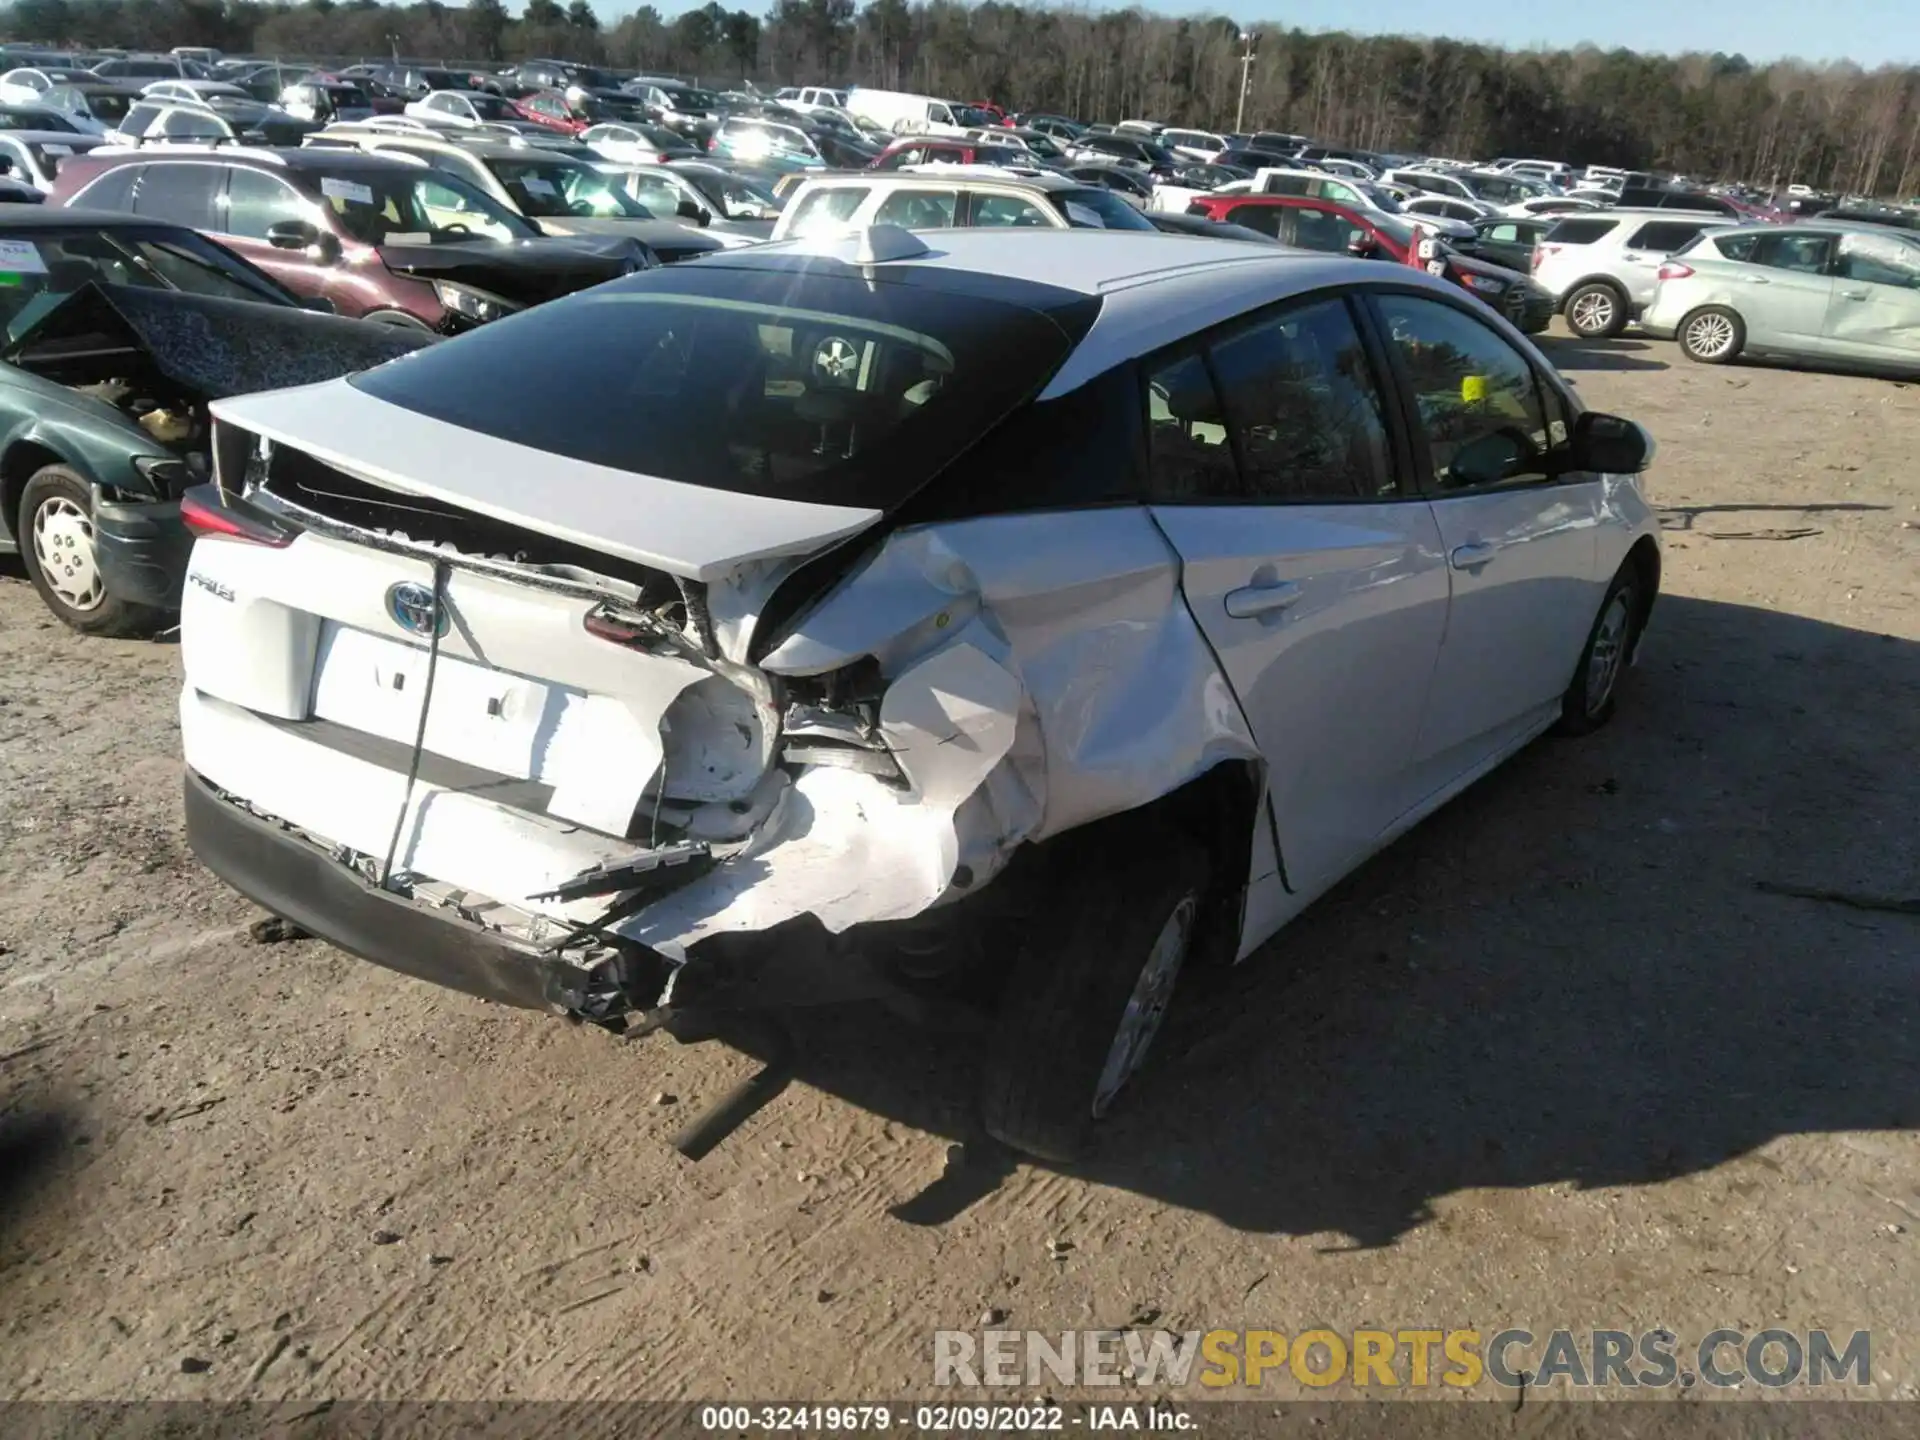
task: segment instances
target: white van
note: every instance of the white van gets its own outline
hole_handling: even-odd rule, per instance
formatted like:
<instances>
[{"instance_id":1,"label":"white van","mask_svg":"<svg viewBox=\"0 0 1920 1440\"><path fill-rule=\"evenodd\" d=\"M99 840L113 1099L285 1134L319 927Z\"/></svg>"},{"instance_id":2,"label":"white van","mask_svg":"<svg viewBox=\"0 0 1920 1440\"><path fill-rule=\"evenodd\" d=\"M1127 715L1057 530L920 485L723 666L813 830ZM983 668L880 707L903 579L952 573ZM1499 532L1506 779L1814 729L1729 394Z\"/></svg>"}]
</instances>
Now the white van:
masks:
<instances>
[{"instance_id":1,"label":"white van","mask_svg":"<svg viewBox=\"0 0 1920 1440\"><path fill-rule=\"evenodd\" d=\"M929 96L857 87L847 92L845 110L857 119L870 120L896 134L922 133L960 137L965 135L967 127L958 123L954 103Z\"/></svg>"}]
</instances>

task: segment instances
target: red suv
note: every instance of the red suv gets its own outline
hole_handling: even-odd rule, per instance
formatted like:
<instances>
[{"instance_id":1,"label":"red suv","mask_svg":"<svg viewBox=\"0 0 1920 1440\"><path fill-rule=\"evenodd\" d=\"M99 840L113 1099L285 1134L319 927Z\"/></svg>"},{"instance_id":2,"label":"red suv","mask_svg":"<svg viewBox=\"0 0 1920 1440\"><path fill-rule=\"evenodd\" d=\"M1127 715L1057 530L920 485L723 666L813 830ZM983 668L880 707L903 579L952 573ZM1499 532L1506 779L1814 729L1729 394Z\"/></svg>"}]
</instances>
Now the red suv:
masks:
<instances>
[{"instance_id":1,"label":"red suv","mask_svg":"<svg viewBox=\"0 0 1920 1440\"><path fill-rule=\"evenodd\" d=\"M882 170L897 170L908 166L927 164L969 164L1012 165L1036 163L1036 158L1016 146L959 139L937 138L922 135L902 137L891 142L866 168Z\"/></svg>"},{"instance_id":2,"label":"red suv","mask_svg":"<svg viewBox=\"0 0 1920 1440\"><path fill-rule=\"evenodd\" d=\"M1197 196L1188 206L1189 214L1249 228L1298 248L1415 264L1417 245L1426 232L1408 217L1358 209L1334 201L1302 196L1225 194ZM1522 274L1455 252L1441 243L1436 259L1424 268L1442 267L1436 271L1506 315L1516 327L1530 334L1546 329L1554 312L1552 298Z\"/></svg>"}]
</instances>

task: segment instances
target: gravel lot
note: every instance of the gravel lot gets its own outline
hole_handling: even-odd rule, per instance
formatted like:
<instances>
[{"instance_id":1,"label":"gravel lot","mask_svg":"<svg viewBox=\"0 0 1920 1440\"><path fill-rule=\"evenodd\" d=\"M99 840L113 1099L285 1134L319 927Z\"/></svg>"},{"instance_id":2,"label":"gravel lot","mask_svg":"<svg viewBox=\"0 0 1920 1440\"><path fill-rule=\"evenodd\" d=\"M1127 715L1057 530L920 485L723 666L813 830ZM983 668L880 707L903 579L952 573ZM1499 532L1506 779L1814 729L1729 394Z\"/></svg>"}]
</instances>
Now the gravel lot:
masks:
<instances>
[{"instance_id":1,"label":"gravel lot","mask_svg":"<svg viewBox=\"0 0 1920 1440\"><path fill-rule=\"evenodd\" d=\"M1590 404L1642 419L1662 444L1649 487L1668 529L1666 593L1615 725L1586 742L1543 741L1365 868L1246 966L1193 990L1164 1040L1163 1065L1084 1171L942 1169L969 1116L969 1052L863 1011L812 1016L800 1028L803 1080L697 1166L668 1147L670 1133L753 1063L722 1046L635 1043L431 989L306 942L251 944L252 909L195 866L181 838L173 646L77 640L48 618L17 570L0 571L0 1198L0 1397L894 1397L928 1391L933 1329L976 1328L989 1308L1029 1328L1120 1326L1149 1309L1168 1327L1555 1326L1873 1328L1877 1390L1920 1396L1920 918L1761 891L1756 881L1904 898L1920 895L1920 388L1864 379L1688 365L1671 345L1634 341L1548 342Z\"/></svg>"}]
</instances>

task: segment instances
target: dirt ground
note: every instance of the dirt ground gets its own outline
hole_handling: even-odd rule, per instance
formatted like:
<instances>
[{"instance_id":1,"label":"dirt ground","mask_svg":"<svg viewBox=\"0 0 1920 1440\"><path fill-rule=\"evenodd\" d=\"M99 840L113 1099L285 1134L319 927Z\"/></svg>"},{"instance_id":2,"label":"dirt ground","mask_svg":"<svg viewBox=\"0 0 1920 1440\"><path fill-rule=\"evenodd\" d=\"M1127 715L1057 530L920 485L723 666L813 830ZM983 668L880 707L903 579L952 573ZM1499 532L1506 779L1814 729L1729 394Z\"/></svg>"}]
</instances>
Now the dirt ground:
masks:
<instances>
[{"instance_id":1,"label":"dirt ground","mask_svg":"<svg viewBox=\"0 0 1920 1440\"><path fill-rule=\"evenodd\" d=\"M193 863L181 837L174 646L78 640L49 619L16 569L0 573L0 1115L0 1397L902 1397L930 1391L932 1332L1000 1311L1015 1328L1260 1326L1612 1327L1873 1329L1876 1392L1920 1396L1920 918L1762 892L1757 880L1894 897L1920 896L1920 386L1756 368L1705 369L1650 341L1583 345L1549 342L1589 404L1643 420L1661 443L1649 490L1668 527L1666 592L1615 724L1589 741L1543 741L1369 865L1246 965L1185 995L1154 1074L1086 1168L944 1166L969 1117L970 1051L861 1010L811 1016L799 1029L803 1080L698 1165L668 1147L678 1125L752 1067L741 1053L654 1037L638 1043L432 989L307 942L252 944L253 910Z\"/></svg>"}]
</instances>

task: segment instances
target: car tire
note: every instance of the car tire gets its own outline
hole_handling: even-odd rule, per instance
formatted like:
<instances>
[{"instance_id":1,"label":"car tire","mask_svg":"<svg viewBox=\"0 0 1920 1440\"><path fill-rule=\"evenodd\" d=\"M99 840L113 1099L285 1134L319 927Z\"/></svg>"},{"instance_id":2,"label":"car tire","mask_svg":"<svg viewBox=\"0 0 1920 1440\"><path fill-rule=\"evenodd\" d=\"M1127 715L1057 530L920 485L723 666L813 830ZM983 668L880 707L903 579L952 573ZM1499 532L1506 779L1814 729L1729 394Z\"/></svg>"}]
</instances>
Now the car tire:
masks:
<instances>
[{"instance_id":1,"label":"car tire","mask_svg":"<svg viewBox=\"0 0 1920 1440\"><path fill-rule=\"evenodd\" d=\"M1619 336L1628 322L1628 303L1624 294L1615 286L1606 282L1592 282L1575 288L1567 297L1562 309L1569 327L1578 336L1589 339L1605 339Z\"/></svg>"},{"instance_id":2,"label":"car tire","mask_svg":"<svg viewBox=\"0 0 1920 1440\"><path fill-rule=\"evenodd\" d=\"M69 467L53 464L36 471L23 489L14 531L25 571L46 606L66 625L86 635L128 637L152 634L169 622L171 613L112 595L98 565L93 516L94 487Z\"/></svg>"},{"instance_id":3,"label":"car tire","mask_svg":"<svg viewBox=\"0 0 1920 1440\"><path fill-rule=\"evenodd\" d=\"M1614 714L1620 682L1631 660L1648 597L1642 593L1643 578L1632 559L1624 562L1607 589L1583 647L1571 684L1563 695L1561 716L1555 728L1558 734L1574 737L1589 734L1605 725Z\"/></svg>"},{"instance_id":4,"label":"car tire","mask_svg":"<svg viewBox=\"0 0 1920 1440\"><path fill-rule=\"evenodd\" d=\"M1726 364L1737 358L1744 346L1744 324L1737 313L1721 306L1705 306L1690 312L1681 322L1676 335L1681 350L1689 359L1702 364Z\"/></svg>"},{"instance_id":5,"label":"car tire","mask_svg":"<svg viewBox=\"0 0 1920 1440\"><path fill-rule=\"evenodd\" d=\"M1188 959L1207 898L1208 866L1202 847L1182 833L1160 834L1118 864L1090 858L1073 867L1072 879L1055 892L1068 896L1026 932L1012 965L986 1056L981 1097L982 1118L989 1134L1017 1151L1055 1162L1073 1162L1089 1148L1096 1125L1138 1070L1166 1013L1183 963ZM1118 846L1097 853L1111 857Z\"/></svg>"}]
</instances>

